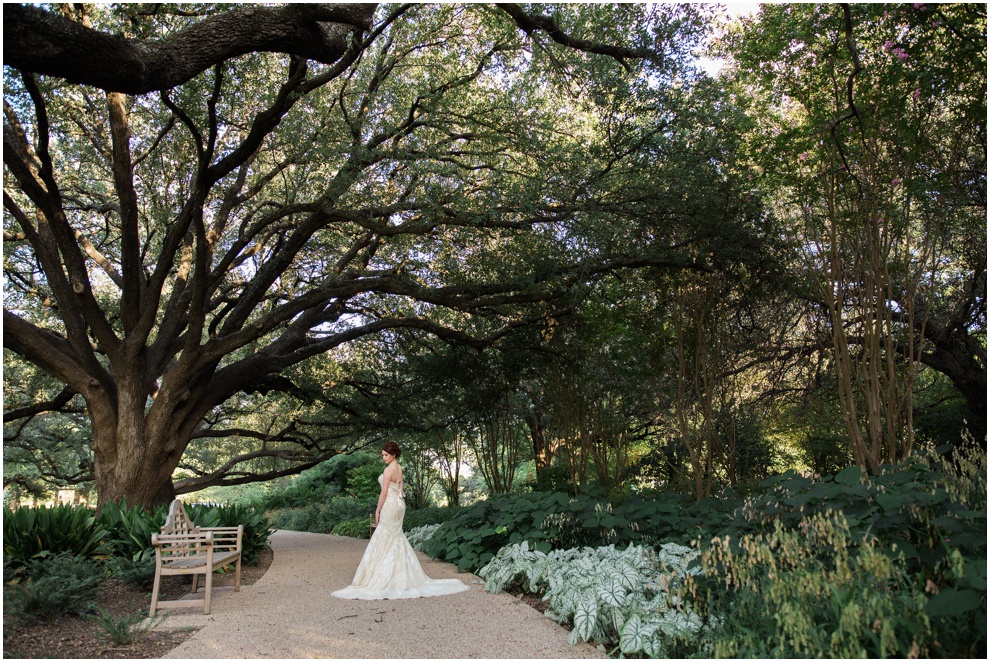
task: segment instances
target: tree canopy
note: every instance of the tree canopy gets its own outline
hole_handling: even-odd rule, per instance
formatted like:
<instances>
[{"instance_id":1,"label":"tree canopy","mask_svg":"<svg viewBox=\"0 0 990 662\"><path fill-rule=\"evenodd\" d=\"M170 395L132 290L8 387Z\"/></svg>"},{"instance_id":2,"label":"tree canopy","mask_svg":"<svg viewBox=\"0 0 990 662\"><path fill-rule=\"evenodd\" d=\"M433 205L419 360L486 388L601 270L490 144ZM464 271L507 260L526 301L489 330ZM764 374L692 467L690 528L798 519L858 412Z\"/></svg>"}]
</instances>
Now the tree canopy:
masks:
<instances>
[{"instance_id":1,"label":"tree canopy","mask_svg":"<svg viewBox=\"0 0 990 662\"><path fill-rule=\"evenodd\" d=\"M522 463L566 466L572 486L590 480L617 490L633 475L649 476L704 495L790 460L772 448L769 426L802 425L801 443L824 437L868 471L909 454L927 402L961 396L972 426L985 429L986 11L978 6L764 6L756 20L738 22L717 40L727 68L716 79L697 67L718 26L711 8L692 5L132 5L4 5L4 394L5 460L53 483L95 482L100 499L152 504L211 485L235 485L294 473L398 431L447 462L469 452L493 492L509 490ZM793 414L812 402L835 413L827 426ZM29 472L5 471L5 483L33 484Z\"/></svg>"}]
</instances>

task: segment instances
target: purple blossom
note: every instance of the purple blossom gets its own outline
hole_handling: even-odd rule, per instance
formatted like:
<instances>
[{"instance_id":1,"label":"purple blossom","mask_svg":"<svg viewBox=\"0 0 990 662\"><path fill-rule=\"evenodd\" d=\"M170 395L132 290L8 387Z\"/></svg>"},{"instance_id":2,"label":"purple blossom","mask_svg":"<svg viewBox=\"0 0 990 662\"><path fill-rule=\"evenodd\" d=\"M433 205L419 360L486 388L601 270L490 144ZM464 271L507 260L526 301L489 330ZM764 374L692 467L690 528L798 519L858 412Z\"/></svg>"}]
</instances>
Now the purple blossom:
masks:
<instances>
[{"instance_id":1,"label":"purple blossom","mask_svg":"<svg viewBox=\"0 0 990 662\"><path fill-rule=\"evenodd\" d=\"M925 6L925 3L914 3L914 6L916 9L923 10Z\"/></svg>"},{"instance_id":2,"label":"purple blossom","mask_svg":"<svg viewBox=\"0 0 990 662\"><path fill-rule=\"evenodd\" d=\"M909 56L902 48L897 48L892 50L897 56L902 61L908 58Z\"/></svg>"},{"instance_id":3,"label":"purple blossom","mask_svg":"<svg viewBox=\"0 0 990 662\"><path fill-rule=\"evenodd\" d=\"M892 180L892 184L896 185L901 183L903 179L899 178L895 178Z\"/></svg>"},{"instance_id":4,"label":"purple blossom","mask_svg":"<svg viewBox=\"0 0 990 662\"><path fill-rule=\"evenodd\" d=\"M895 42L891 41L892 40L888 40L884 43L883 48L885 51L889 51L895 46Z\"/></svg>"},{"instance_id":5,"label":"purple blossom","mask_svg":"<svg viewBox=\"0 0 990 662\"><path fill-rule=\"evenodd\" d=\"M809 155L805 152L804 152L799 155L799 160L803 162L807 160L808 156Z\"/></svg>"},{"instance_id":6,"label":"purple blossom","mask_svg":"<svg viewBox=\"0 0 990 662\"><path fill-rule=\"evenodd\" d=\"M918 101L920 97L920 88L916 88L912 93L912 97L914 101Z\"/></svg>"}]
</instances>

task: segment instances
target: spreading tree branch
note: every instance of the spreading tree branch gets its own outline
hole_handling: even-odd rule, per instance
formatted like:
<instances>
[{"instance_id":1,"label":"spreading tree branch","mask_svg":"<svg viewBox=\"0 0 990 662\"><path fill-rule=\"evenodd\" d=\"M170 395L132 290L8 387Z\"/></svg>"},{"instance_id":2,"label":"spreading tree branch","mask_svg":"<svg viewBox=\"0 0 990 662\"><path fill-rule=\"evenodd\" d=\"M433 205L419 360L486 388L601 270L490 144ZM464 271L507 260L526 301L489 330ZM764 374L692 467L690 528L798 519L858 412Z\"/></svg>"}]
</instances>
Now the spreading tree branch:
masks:
<instances>
[{"instance_id":1,"label":"spreading tree branch","mask_svg":"<svg viewBox=\"0 0 990 662\"><path fill-rule=\"evenodd\" d=\"M67 385L53 400L11 410L4 412L3 417L4 424L23 418L32 417L42 413L54 411L60 411L76 395L76 391Z\"/></svg>"},{"instance_id":2,"label":"spreading tree branch","mask_svg":"<svg viewBox=\"0 0 990 662\"><path fill-rule=\"evenodd\" d=\"M376 4L311 4L301 3L277 7L246 5L204 19L161 40L128 39L94 30L70 19L34 6L17 4L4 4L4 63L23 71L58 77L73 83L90 85L106 90L135 95L172 88L189 80L208 68L230 58L256 51L285 53L327 64L335 63L347 50L349 34L370 29Z\"/></svg>"}]
</instances>

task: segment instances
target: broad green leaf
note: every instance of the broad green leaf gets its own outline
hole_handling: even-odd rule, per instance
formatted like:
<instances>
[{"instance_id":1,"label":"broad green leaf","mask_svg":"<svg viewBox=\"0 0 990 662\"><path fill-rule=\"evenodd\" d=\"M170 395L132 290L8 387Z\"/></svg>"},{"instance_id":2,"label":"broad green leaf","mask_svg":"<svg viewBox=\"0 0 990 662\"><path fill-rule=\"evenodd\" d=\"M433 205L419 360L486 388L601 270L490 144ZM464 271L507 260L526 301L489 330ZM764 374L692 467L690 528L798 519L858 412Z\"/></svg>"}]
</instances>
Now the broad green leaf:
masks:
<instances>
[{"instance_id":1,"label":"broad green leaf","mask_svg":"<svg viewBox=\"0 0 990 662\"><path fill-rule=\"evenodd\" d=\"M862 471L858 466L852 465L839 472L835 477L835 482L842 485L851 486L857 485L861 482L862 476Z\"/></svg>"},{"instance_id":2,"label":"broad green leaf","mask_svg":"<svg viewBox=\"0 0 990 662\"><path fill-rule=\"evenodd\" d=\"M930 599L927 605L927 611L932 617L949 616L969 612L980 607L985 596L973 590L958 590L950 588L946 588Z\"/></svg>"}]
</instances>

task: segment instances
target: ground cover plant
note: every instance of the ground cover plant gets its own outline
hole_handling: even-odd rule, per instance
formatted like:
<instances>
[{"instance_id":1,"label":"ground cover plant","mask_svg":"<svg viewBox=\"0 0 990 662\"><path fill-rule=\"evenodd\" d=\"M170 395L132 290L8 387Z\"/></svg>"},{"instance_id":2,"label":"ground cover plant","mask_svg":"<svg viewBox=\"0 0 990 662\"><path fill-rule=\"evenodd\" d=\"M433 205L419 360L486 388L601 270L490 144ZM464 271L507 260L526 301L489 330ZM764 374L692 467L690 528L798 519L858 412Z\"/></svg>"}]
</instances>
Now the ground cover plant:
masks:
<instances>
[{"instance_id":1,"label":"ground cover plant","mask_svg":"<svg viewBox=\"0 0 990 662\"><path fill-rule=\"evenodd\" d=\"M830 476L811 478L791 472L768 478L757 493L691 503L660 495L650 507L648 495L633 495L613 506L601 497L535 493L500 497L464 508L447 523L412 532L420 549L485 576L490 591L512 587L541 594L553 614L572 627L572 639L594 640L624 654L692 656L793 657L980 656L986 647L986 455L972 440L954 449L930 450L870 477L853 466ZM656 586L672 586L670 560L661 570L645 561L648 550L680 549L695 559L674 592L661 598ZM681 612L681 630L661 626L655 619L671 608ZM674 510L680 502L686 507L661 522L635 517ZM663 535L691 546L673 547L652 543ZM568 545L577 541L598 540L597 545ZM612 540L628 547L621 554Z\"/></svg>"},{"instance_id":2,"label":"ground cover plant","mask_svg":"<svg viewBox=\"0 0 990 662\"><path fill-rule=\"evenodd\" d=\"M930 596L908 571L904 557L872 536L857 542L841 512L825 514L818 513L802 518L796 527L788 527L777 519L770 533L712 540L704 551L702 566L708 577L706 598L711 599L708 642L716 657L835 657L839 658L894 657L969 656L979 641L978 635L968 641L946 640L938 634L937 617L947 615L938 607L937 596Z\"/></svg>"},{"instance_id":3,"label":"ground cover plant","mask_svg":"<svg viewBox=\"0 0 990 662\"><path fill-rule=\"evenodd\" d=\"M675 657L702 632L703 622L681 595L684 579L703 571L693 561L699 557L699 550L669 542L657 549L631 544L626 549L617 549L613 544L605 547L556 550L546 553L532 549L525 541L504 547L478 574L485 579L485 590L497 592L516 585L529 592L541 593L549 608L546 614L558 621L573 624L567 642L574 644L581 640L604 644L615 654ZM704 645L694 644L695 651Z\"/></svg>"},{"instance_id":4,"label":"ground cover plant","mask_svg":"<svg viewBox=\"0 0 990 662\"><path fill-rule=\"evenodd\" d=\"M105 567L95 595L94 609L80 615L67 613L47 619L25 619L10 598L16 586L5 585L3 644L4 656L11 658L78 659L145 659L160 658L194 634L194 629L150 632L144 624L150 600L147 588L139 588L124 583L114 574L107 578ZM190 580L186 577L163 577L161 592L163 600L180 598L189 592ZM265 574L274 557L269 549L263 552L257 566L243 566L242 571L242 586L249 586Z\"/></svg>"}]
</instances>

